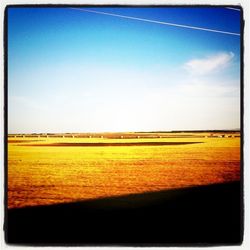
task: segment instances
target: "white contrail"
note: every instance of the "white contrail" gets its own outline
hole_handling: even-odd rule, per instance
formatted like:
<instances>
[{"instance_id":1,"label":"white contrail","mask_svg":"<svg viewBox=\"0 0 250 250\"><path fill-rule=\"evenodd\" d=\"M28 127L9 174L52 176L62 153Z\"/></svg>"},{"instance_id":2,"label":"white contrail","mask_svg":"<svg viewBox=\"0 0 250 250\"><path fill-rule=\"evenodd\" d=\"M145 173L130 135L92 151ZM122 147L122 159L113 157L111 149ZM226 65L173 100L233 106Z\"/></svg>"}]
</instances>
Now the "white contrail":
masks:
<instances>
[{"instance_id":1,"label":"white contrail","mask_svg":"<svg viewBox=\"0 0 250 250\"><path fill-rule=\"evenodd\" d=\"M235 8L229 7L225 7L228 9L235 10L240 12L242 10Z\"/></svg>"},{"instance_id":2,"label":"white contrail","mask_svg":"<svg viewBox=\"0 0 250 250\"><path fill-rule=\"evenodd\" d=\"M220 33L229 35L240 36L240 34L238 33L229 32L225 31L218 30L205 28L193 26L178 24L174 23L164 22L153 20L141 18L134 17L121 15L110 13L100 11L88 10L86 9L70 8L71 9L86 12L94 13L99 14L112 16L129 19L141 21L153 23L165 25L178 27L191 29L198 30L206 31L211 32Z\"/></svg>"}]
</instances>

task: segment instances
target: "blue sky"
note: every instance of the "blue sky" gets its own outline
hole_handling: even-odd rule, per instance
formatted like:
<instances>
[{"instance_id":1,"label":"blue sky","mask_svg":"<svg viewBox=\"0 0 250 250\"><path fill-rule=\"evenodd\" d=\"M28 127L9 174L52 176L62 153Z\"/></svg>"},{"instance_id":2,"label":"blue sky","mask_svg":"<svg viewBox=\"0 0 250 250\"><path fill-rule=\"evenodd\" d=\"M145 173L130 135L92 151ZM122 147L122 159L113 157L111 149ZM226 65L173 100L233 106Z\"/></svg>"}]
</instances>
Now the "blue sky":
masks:
<instances>
[{"instance_id":1,"label":"blue sky","mask_svg":"<svg viewBox=\"0 0 250 250\"><path fill-rule=\"evenodd\" d=\"M240 36L212 32L171 26L91 12L68 8L18 8L10 7L8 11L8 125L9 133L64 132L131 131L213 129L234 129L240 127ZM88 10L163 22L206 28L236 33L240 33L240 11L224 8L105 8L83 8Z\"/></svg>"}]
</instances>

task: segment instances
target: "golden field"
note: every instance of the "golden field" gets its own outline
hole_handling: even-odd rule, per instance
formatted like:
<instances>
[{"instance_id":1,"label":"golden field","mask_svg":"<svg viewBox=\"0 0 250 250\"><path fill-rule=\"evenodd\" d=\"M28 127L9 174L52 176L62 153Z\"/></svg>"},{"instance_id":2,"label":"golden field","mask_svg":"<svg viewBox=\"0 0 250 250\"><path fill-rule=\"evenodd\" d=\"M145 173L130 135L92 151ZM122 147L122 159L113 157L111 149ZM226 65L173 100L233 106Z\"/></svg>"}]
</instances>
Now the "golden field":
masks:
<instances>
[{"instance_id":1,"label":"golden field","mask_svg":"<svg viewBox=\"0 0 250 250\"><path fill-rule=\"evenodd\" d=\"M53 136L45 137L19 137L9 136L8 141L8 208L31 206L60 203L114 196L194 186L228 182L240 180L240 138L239 133L227 133L221 134L199 133L137 134L122 135L110 133L96 136L74 137L70 136L60 137Z\"/></svg>"}]
</instances>

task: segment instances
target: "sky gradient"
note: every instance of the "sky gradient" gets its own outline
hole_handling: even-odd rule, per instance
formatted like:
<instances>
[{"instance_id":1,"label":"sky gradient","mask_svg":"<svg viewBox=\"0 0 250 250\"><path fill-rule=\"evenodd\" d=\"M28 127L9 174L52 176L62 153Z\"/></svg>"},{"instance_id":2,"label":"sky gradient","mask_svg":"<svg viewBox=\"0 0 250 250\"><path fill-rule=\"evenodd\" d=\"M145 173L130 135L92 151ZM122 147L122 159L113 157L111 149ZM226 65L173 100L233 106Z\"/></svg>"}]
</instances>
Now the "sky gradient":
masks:
<instances>
[{"instance_id":1,"label":"sky gradient","mask_svg":"<svg viewBox=\"0 0 250 250\"><path fill-rule=\"evenodd\" d=\"M9 7L8 12L8 133L84 132L184 130L213 129L236 129L240 127L240 36L184 28L153 23L67 8L21 8ZM139 18L218 30L240 34L240 11L226 8L109 8L83 8L89 10Z\"/></svg>"}]
</instances>

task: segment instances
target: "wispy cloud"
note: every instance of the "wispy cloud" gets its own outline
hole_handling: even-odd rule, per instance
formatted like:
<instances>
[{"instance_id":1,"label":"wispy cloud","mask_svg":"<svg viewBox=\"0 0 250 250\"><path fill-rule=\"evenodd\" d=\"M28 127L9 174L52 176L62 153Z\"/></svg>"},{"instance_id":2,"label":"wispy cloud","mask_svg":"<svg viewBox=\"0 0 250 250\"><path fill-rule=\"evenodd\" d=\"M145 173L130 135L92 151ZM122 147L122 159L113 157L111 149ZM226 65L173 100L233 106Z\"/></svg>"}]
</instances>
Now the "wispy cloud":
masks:
<instances>
[{"instance_id":1,"label":"wispy cloud","mask_svg":"<svg viewBox=\"0 0 250 250\"><path fill-rule=\"evenodd\" d=\"M232 52L224 52L218 54L201 59L193 59L185 63L184 67L185 67L188 72L194 75L205 75L216 72L227 67L230 63L234 55Z\"/></svg>"}]
</instances>

